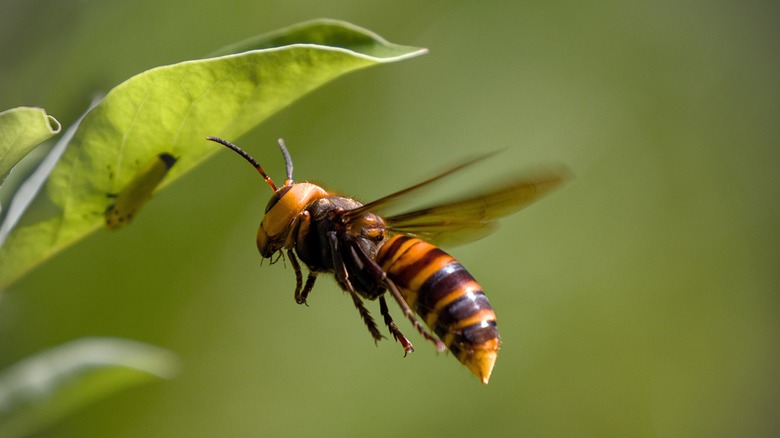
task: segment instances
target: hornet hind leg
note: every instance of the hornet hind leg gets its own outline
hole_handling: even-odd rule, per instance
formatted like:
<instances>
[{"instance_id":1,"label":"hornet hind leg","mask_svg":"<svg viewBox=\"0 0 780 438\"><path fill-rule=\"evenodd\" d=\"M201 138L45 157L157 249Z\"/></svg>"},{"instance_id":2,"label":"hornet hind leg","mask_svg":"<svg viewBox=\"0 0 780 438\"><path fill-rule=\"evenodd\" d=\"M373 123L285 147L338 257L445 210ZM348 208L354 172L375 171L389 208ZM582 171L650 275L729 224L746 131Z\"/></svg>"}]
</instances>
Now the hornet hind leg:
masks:
<instances>
[{"instance_id":1,"label":"hornet hind leg","mask_svg":"<svg viewBox=\"0 0 780 438\"><path fill-rule=\"evenodd\" d=\"M413 311L405 300L395 284L388 278L386 273L377 263L361 250L357 244L354 244L356 254L360 257L360 261L367 265L377 281L385 285L389 292L398 303L407 318L423 337L427 340L435 344L437 351L442 352L447 349L446 345L433 335L428 332L422 324L416 317ZM388 325L395 337L395 332L401 333L396 327L394 329ZM401 342L406 351L406 346L402 340L396 338ZM388 318L392 321L388 314L385 320L387 322ZM405 342L410 342L404 336ZM409 343L410 348L412 343Z\"/></svg>"}]
</instances>

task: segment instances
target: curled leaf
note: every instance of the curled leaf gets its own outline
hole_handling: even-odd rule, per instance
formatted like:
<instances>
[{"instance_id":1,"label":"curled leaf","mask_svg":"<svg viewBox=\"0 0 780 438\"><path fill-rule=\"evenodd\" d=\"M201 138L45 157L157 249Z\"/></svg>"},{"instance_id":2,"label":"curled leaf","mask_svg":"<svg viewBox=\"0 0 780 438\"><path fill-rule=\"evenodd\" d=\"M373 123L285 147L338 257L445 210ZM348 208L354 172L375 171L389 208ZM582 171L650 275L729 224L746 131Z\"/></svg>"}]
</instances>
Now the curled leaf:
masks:
<instances>
[{"instance_id":1,"label":"curled leaf","mask_svg":"<svg viewBox=\"0 0 780 438\"><path fill-rule=\"evenodd\" d=\"M24 107L18 107L0 113L0 185L4 181L13 166L21 160L31 150L47 139L59 132L61 127L59 122L53 117L47 114L42 108Z\"/></svg>"}]
</instances>

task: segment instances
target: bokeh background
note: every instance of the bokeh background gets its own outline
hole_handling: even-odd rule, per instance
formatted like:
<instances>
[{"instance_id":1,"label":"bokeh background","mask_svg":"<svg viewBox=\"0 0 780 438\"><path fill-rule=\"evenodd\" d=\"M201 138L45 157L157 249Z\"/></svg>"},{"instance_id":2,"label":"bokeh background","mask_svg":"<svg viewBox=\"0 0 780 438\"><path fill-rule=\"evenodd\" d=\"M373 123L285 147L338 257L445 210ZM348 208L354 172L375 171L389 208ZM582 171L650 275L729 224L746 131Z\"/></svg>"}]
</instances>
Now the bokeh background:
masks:
<instances>
[{"instance_id":1,"label":"bokeh background","mask_svg":"<svg viewBox=\"0 0 780 438\"><path fill-rule=\"evenodd\" d=\"M489 183L494 175L552 163L568 164L577 176L567 186L502 224L496 235L451 250L482 283L498 313L503 345L491 384L484 386L449 355L438 355L392 310L418 348L409 358L390 340L374 346L348 298L328 278L320 281L306 308L293 303L293 270L260 263L253 239L269 193L255 172L234 155L224 151L157 195L132 226L119 232L100 231L55 257L4 292L0 301L0 368L54 345L85 336L117 336L148 342L177 352L183 364L178 378L137 387L92 405L37 435L42 437L297 436L776 436L779 428L780 304L780 176L780 64L776 1L545 2L397 1L174 1L4 0L0 5L0 110L23 105L40 105L66 125L74 120L93 96L146 69L206 55L224 45L311 18L328 17L353 21L397 43L429 47L428 56L353 73L309 95L238 141L260 159L273 177L284 175L274 139L284 136L292 152L297 180L313 179L365 201L412 184L475 152L506 148L500 157L444 186L447 194Z\"/></svg>"}]
</instances>

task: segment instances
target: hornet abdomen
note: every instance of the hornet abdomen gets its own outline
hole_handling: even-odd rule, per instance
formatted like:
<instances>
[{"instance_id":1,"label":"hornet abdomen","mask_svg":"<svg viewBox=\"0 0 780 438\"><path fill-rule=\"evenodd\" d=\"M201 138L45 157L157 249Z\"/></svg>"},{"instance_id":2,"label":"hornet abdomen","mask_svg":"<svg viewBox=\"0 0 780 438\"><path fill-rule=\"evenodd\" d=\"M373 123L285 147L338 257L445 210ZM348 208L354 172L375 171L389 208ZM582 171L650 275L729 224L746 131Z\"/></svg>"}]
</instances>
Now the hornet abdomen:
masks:
<instances>
[{"instance_id":1,"label":"hornet abdomen","mask_svg":"<svg viewBox=\"0 0 780 438\"><path fill-rule=\"evenodd\" d=\"M466 269L456 259L437 247L418 238L400 234L389 238L379 250L376 260L391 281L395 283L409 305L461 362L486 383L489 379L496 359L500 341L496 323L496 315L481 287Z\"/></svg>"}]
</instances>

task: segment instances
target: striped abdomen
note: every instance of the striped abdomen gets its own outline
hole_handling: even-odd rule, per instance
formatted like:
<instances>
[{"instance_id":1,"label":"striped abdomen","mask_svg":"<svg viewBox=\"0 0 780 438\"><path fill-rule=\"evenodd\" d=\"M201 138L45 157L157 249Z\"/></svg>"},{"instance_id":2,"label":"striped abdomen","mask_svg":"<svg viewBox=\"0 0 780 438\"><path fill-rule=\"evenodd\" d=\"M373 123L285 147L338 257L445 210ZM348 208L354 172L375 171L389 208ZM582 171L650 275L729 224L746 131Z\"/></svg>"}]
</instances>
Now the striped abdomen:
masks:
<instances>
[{"instance_id":1,"label":"striped abdomen","mask_svg":"<svg viewBox=\"0 0 780 438\"><path fill-rule=\"evenodd\" d=\"M396 235L389 239L379 250L376 261L398 287L408 304L442 341L458 359L486 384L489 379L496 359L500 341L496 324L496 316L481 287L464 267L450 255L435 246L420 239L404 235Z\"/></svg>"}]
</instances>

